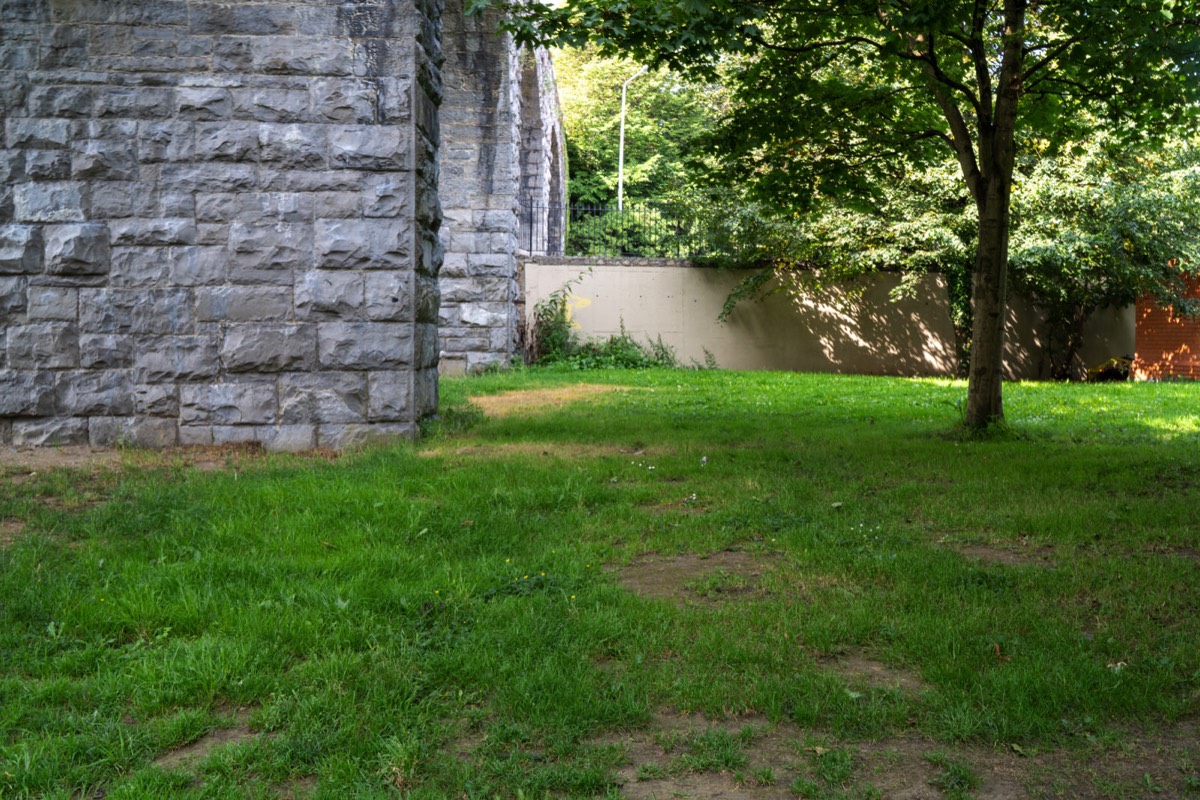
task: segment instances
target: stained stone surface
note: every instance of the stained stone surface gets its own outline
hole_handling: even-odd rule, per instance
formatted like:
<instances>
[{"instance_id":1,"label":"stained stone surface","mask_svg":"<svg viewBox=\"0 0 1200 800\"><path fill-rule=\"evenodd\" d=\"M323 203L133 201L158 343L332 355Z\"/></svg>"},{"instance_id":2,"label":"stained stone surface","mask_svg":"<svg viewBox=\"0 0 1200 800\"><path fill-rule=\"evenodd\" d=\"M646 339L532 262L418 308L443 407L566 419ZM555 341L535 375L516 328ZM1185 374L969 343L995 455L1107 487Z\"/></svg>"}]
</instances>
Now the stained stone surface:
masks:
<instances>
[{"instance_id":1,"label":"stained stone surface","mask_svg":"<svg viewBox=\"0 0 1200 800\"><path fill-rule=\"evenodd\" d=\"M271 449L338 447L379 436L412 435L420 418L436 409L437 278L443 250L438 237L438 106L442 94L441 0L361 0L346 3L143 0L1 0L0 16L0 445L134 444L149 446L259 442Z\"/></svg>"}]
</instances>

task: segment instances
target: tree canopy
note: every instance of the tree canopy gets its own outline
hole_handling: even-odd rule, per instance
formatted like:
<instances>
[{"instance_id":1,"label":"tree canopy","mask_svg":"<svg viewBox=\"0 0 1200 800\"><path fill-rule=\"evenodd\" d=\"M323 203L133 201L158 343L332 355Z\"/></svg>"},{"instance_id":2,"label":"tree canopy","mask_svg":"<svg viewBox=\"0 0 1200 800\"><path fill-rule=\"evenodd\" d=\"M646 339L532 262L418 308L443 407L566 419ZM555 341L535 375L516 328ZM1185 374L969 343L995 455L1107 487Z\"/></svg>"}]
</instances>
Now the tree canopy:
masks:
<instances>
[{"instance_id":1,"label":"tree canopy","mask_svg":"<svg viewBox=\"0 0 1200 800\"><path fill-rule=\"evenodd\" d=\"M800 0L567 0L557 7L535 0L473 0L470 6L507 5L514 34L523 41L592 42L607 50L701 74L711 74L723 57L745 58L740 97L747 101L735 143L744 166L764 192L800 203L822 192L864 192L889 174L930 162L939 148L953 157L979 216L972 281L973 331L966 423L978 429L1003 419L1002 374L1009 271L1012 185L1020 133L1054 142L1074 130L1080 118L1101 118L1112 135L1146 138L1192 123L1200 93L1200 0Z\"/></svg>"}]
</instances>

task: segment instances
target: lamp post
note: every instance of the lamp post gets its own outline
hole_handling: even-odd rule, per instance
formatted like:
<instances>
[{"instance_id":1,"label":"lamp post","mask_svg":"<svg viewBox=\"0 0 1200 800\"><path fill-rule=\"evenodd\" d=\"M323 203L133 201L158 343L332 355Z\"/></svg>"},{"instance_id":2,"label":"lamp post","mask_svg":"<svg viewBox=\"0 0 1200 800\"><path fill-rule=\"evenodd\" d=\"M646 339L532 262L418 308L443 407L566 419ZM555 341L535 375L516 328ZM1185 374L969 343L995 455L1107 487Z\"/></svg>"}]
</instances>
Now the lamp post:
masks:
<instances>
[{"instance_id":1,"label":"lamp post","mask_svg":"<svg viewBox=\"0 0 1200 800\"><path fill-rule=\"evenodd\" d=\"M627 90L630 83L648 71L648 66L643 66L639 71L624 82L621 92L620 135L619 145L618 184L618 211L623 211L623 183L624 161L625 131Z\"/></svg>"}]
</instances>

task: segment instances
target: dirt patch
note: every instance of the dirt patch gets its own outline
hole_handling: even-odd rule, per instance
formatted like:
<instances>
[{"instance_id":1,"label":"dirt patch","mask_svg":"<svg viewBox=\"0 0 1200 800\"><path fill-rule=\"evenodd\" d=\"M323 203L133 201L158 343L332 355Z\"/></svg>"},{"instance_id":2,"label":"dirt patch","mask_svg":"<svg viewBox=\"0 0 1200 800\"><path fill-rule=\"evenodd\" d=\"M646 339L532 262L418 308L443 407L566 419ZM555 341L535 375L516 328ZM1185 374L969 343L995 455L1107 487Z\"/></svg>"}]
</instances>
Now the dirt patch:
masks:
<instances>
[{"instance_id":1,"label":"dirt patch","mask_svg":"<svg viewBox=\"0 0 1200 800\"><path fill-rule=\"evenodd\" d=\"M188 768L207 757L210 753L218 748L248 740L257 735L247 727L250 715L248 710L239 710L235 713L235 723L233 727L220 728L190 743L171 750L155 759L154 766L171 770Z\"/></svg>"},{"instance_id":2,"label":"dirt patch","mask_svg":"<svg viewBox=\"0 0 1200 800\"><path fill-rule=\"evenodd\" d=\"M762 593L761 578L770 570L770 560L765 556L737 551L722 551L704 556L685 554L672 557L650 556L642 558L618 570L618 577L622 586L643 597L673 600L682 605L689 601L717 601Z\"/></svg>"},{"instance_id":3,"label":"dirt patch","mask_svg":"<svg viewBox=\"0 0 1200 800\"><path fill-rule=\"evenodd\" d=\"M21 449L9 448L0 448L0 467L29 473L56 468L75 468L99 466L112 466L120 464L120 455L116 450L99 449L83 446L65 446Z\"/></svg>"},{"instance_id":4,"label":"dirt patch","mask_svg":"<svg viewBox=\"0 0 1200 800\"><path fill-rule=\"evenodd\" d=\"M927 686L917 674L890 666L870 658L860 651L851 650L847 652L833 655L821 660L822 666L844 677L852 684L864 685L869 688L898 689L906 693L918 694L926 690Z\"/></svg>"},{"instance_id":5,"label":"dirt patch","mask_svg":"<svg viewBox=\"0 0 1200 800\"><path fill-rule=\"evenodd\" d=\"M1018 545L1009 546L986 544L948 544L953 550L966 558L977 560L985 564L1012 566L1053 566L1052 548L1048 546L1035 548L1027 546L1022 548Z\"/></svg>"},{"instance_id":6,"label":"dirt patch","mask_svg":"<svg viewBox=\"0 0 1200 800\"><path fill-rule=\"evenodd\" d=\"M25 526L24 521L14 520L0 520L0 548L6 547L10 545L23 533Z\"/></svg>"},{"instance_id":7,"label":"dirt patch","mask_svg":"<svg viewBox=\"0 0 1200 800\"><path fill-rule=\"evenodd\" d=\"M500 394L475 396L470 401L479 408L489 417L500 418L534 410L557 409L586 398L608 393L628 391L629 387L609 385L580 384L572 386L547 389L513 391Z\"/></svg>"}]
</instances>

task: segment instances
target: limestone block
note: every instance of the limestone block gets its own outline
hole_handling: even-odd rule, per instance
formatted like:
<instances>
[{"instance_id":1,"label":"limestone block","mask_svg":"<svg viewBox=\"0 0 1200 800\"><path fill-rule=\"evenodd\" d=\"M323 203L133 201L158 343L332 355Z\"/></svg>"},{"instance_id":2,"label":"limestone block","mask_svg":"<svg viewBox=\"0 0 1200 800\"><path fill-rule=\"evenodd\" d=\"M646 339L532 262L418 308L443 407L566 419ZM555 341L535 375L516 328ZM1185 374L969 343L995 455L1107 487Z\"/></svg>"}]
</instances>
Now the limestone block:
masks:
<instances>
[{"instance_id":1,"label":"limestone block","mask_svg":"<svg viewBox=\"0 0 1200 800\"><path fill-rule=\"evenodd\" d=\"M324 220L318 219L315 225L315 236L317 256L317 266L325 268L388 269L401 269L410 267L410 246L411 232L410 223L405 220L350 220L342 219Z\"/></svg>"},{"instance_id":2,"label":"limestone block","mask_svg":"<svg viewBox=\"0 0 1200 800\"><path fill-rule=\"evenodd\" d=\"M213 426L179 426L178 434L179 438L179 444L184 447L210 446L214 444Z\"/></svg>"},{"instance_id":3,"label":"limestone block","mask_svg":"<svg viewBox=\"0 0 1200 800\"><path fill-rule=\"evenodd\" d=\"M352 272L311 271L297 276L294 292L295 309L297 316L306 319L335 318L343 320L353 319L361 315L364 302L364 279L362 273Z\"/></svg>"},{"instance_id":4,"label":"limestone block","mask_svg":"<svg viewBox=\"0 0 1200 800\"><path fill-rule=\"evenodd\" d=\"M288 170L269 173L263 176L262 189L269 191L294 192L361 192L363 173L347 170L326 170L318 171L296 170Z\"/></svg>"},{"instance_id":5,"label":"limestone block","mask_svg":"<svg viewBox=\"0 0 1200 800\"><path fill-rule=\"evenodd\" d=\"M85 445L88 441L88 422L86 418L55 417L32 420L15 420L12 425L12 444L16 447L41 447Z\"/></svg>"},{"instance_id":6,"label":"limestone block","mask_svg":"<svg viewBox=\"0 0 1200 800\"><path fill-rule=\"evenodd\" d=\"M260 427L255 425L235 426L220 425L211 427L213 445L250 444L258 441Z\"/></svg>"},{"instance_id":7,"label":"limestone block","mask_svg":"<svg viewBox=\"0 0 1200 800\"><path fill-rule=\"evenodd\" d=\"M508 308L505 304L489 303L465 303L460 308L460 319L465 325L477 327L494 327L503 326L508 323L510 314Z\"/></svg>"},{"instance_id":8,"label":"limestone block","mask_svg":"<svg viewBox=\"0 0 1200 800\"><path fill-rule=\"evenodd\" d=\"M290 123L309 121L309 92L301 90L260 89L233 89L234 119L247 119L262 122Z\"/></svg>"},{"instance_id":9,"label":"limestone block","mask_svg":"<svg viewBox=\"0 0 1200 800\"><path fill-rule=\"evenodd\" d=\"M410 440L416 437L418 431L414 423L375 423L371 424L323 424L318 426L317 439L319 447L335 450L343 450L404 440Z\"/></svg>"},{"instance_id":10,"label":"limestone block","mask_svg":"<svg viewBox=\"0 0 1200 800\"><path fill-rule=\"evenodd\" d=\"M437 412L438 407L438 373L436 369L417 370L414 380L414 416L419 419Z\"/></svg>"},{"instance_id":11,"label":"limestone block","mask_svg":"<svg viewBox=\"0 0 1200 800\"><path fill-rule=\"evenodd\" d=\"M265 427L258 430L257 436L264 449L269 452L298 452L315 449L316 445L316 426L312 424L294 424Z\"/></svg>"},{"instance_id":12,"label":"limestone block","mask_svg":"<svg viewBox=\"0 0 1200 800\"><path fill-rule=\"evenodd\" d=\"M98 370L127 368L133 365L133 340L129 335L82 333L79 339L80 368Z\"/></svg>"},{"instance_id":13,"label":"limestone block","mask_svg":"<svg viewBox=\"0 0 1200 800\"><path fill-rule=\"evenodd\" d=\"M72 152L70 164L71 176L77 179L96 179L122 181L138 179L139 173L135 139L124 141L90 139L72 142Z\"/></svg>"},{"instance_id":14,"label":"limestone block","mask_svg":"<svg viewBox=\"0 0 1200 800\"><path fill-rule=\"evenodd\" d=\"M191 161L195 156L195 127L192 123L170 121L168 122L139 122L137 135L140 160L144 163L173 162L182 162Z\"/></svg>"},{"instance_id":15,"label":"limestone block","mask_svg":"<svg viewBox=\"0 0 1200 800\"><path fill-rule=\"evenodd\" d=\"M69 373L59 376L57 383L57 406L62 414L72 416L122 416L132 414L134 409L133 391L130 373L124 370L86 371Z\"/></svg>"},{"instance_id":16,"label":"limestone block","mask_svg":"<svg viewBox=\"0 0 1200 800\"><path fill-rule=\"evenodd\" d=\"M165 384L145 384L133 386L134 413L139 416L146 417L178 417L180 408L179 397L179 388L173 385Z\"/></svg>"},{"instance_id":17,"label":"limestone block","mask_svg":"<svg viewBox=\"0 0 1200 800\"><path fill-rule=\"evenodd\" d=\"M359 192L321 192L310 195L315 202L321 216L328 219L339 218L356 218L362 216L362 198Z\"/></svg>"},{"instance_id":18,"label":"limestone block","mask_svg":"<svg viewBox=\"0 0 1200 800\"><path fill-rule=\"evenodd\" d=\"M372 370L406 366L412 362L412 327L406 324L394 323L339 323L318 323L319 364L323 368Z\"/></svg>"},{"instance_id":19,"label":"limestone block","mask_svg":"<svg viewBox=\"0 0 1200 800\"><path fill-rule=\"evenodd\" d=\"M199 380L216 376L219 362L216 343L212 336L165 336L146 340L141 343L135 361L135 370L134 380L138 383L159 383L178 380Z\"/></svg>"},{"instance_id":20,"label":"limestone block","mask_svg":"<svg viewBox=\"0 0 1200 800\"><path fill-rule=\"evenodd\" d=\"M79 366L79 329L75 323L53 321L11 326L8 330L8 362L11 367L28 369L32 368L53 369L73 368Z\"/></svg>"},{"instance_id":21,"label":"limestone block","mask_svg":"<svg viewBox=\"0 0 1200 800\"><path fill-rule=\"evenodd\" d=\"M438 321L438 314L441 303L440 289L436 278L420 274L416 274L414 282L415 289L414 316L415 321L433 323Z\"/></svg>"},{"instance_id":22,"label":"limestone block","mask_svg":"<svg viewBox=\"0 0 1200 800\"><path fill-rule=\"evenodd\" d=\"M66 147L71 139L71 122L65 119L34 119L8 118L6 125L6 141L9 148L18 149L49 149Z\"/></svg>"},{"instance_id":23,"label":"limestone block","mask_svg":"<svg viewBox=\"0 0 1200 800\"><path fill-rule=\"evenodd\" d=\"M367 217L402 218L407 216L411 205L410 198L412 191L411 180L405 175L394 173L365 175L362 194L363 214Z\"/></svg>"},{"instance_id":24,"label":"limestone block","mask_svg":"<svg viewBox=\"0 0 1200 800\"><path fill-rule=\"evenodd\" d=\"M255 164L241 163L228 163L216 171L211 164L168 163L161 166L159 173L159 184L163 191L230 192L252 190L258 185L258 169Z\"/></svg>"},{"instance_id":25,"label":"limestone block","mask_svg":"<svg viewBox=\"0 0 1200 800\"><path fill-rule=\"evenodd\" d=\"M87 118L92 112L93 103L92 88L85 86L36 86L31 88L27 101L27 105L30 115L37 118L53 118L57 120L65 118Z\"/></svg>"},{"instance_id":26,"label":"limestone block","mask_svg":"<svg viewBox=\"0 0 1200 800\"><path fill-rule=\"evenodd\" d=\"M409 78L397 77L386 77L377 79L379 87L379 122L386 124L393 124L410 121L412 114L412 83Z\"/></svg>"},{"instance_id":27,"label":"limestone block","mask_svg":"<svg viewBox=\"0 0 1200 800\"><path fill-rule=\"evenodd\" d=\"M80 291L80 322L83 330L97 334L115 334L119 333L180 335L192 332L195 325L192 291L187 289L148 289L84 288Z\"/></svg>"},{"instance_id":28,"label":"limestone block","mask_svg":"<svg viewBox=\"0 0 1200 800\"><path fill-rule=\"evenodd\" d=\"M276 415L276 396L275 383L221 383L180 386L180 422L184 425L204 424L225 425L260 424L274 423Z\"/></svg>"},{"instance_id":29,"label":"limestone block","mask_svg":"<svg viewBox=\"0 0 1200 800\"><path fill-rule=\"evenodd\" d=\"M298 223L252 224L236 223L230 226L229 244L230 252L230 278L236 282L290 283L292 271L304 268L313 261L313 229L311 225Z\"/></svg>"},{"instance_id":30,"label":"limestone block","mask_svg":"<svg viewBox=\"0 0 1200 800\"><path fill-rule=\"evenodd\" d=\"M236 193L202 193L197 196L197 219L206 222L234 222L251 223L267 221L292 222L307 222L314 218L315 200L312 194L280 192L240 192Z\"/></svg>"},{"instance_id":31,"label":"limestone block","mask_svg":"<svg viewBox=\"0 0 1200 800\"><path fill-rule=\"evenodd\" d=\"M40 272L42 268L43 252L43 243L40 227L28 225L11 225L0 225L0 274L27 274Z\"/></svg>"},{"instance_id":32,"label":"limestone block","mask_svg":"<svg viewBox=\"0 0 1200 800\"><path fill-rule=\"evenodd\" d=\"M161 449L171 447L179 442L178 423L173 419L134 417L93 417L88 420L89 443L94 447L110 447L122 445L153 449Z\"/></svg>"},{"instance_id":33,"label":"limestone block","mask_svg":"<svg viewBox=\"0 0 1200 800\"><path fill-rule=\"evenodd\" d=\"M33 286L28 291L28 315L30 320L49 320L74 321L78 320L79 288L51 286ZM3 292L3 282L0 282L0 298ZM0 299L0 310L3 306L3 300Z\"/></svg>"},{"instance_id":34,"label":"limestone block","mask_svg":"<svg viewBox=\"0 0 1200 800\"><path fill-rule=\"evenodd\" d=\"M310 125L263 123L258 127L258 141L262 161L275 163L282 168L307 169L318 169L325 167L327 146L327 131L324 125Z\"/></svg>"},{"instance_id":35,"label":"limestone block","mask_svg":"<svg viewBox=\"0 0 1200 800\"><path fill-rule=\"evenodd\" d=\"M69 182L21 183L14 188L15 217L20 222L71 222L85 220L84 205L85 188L83 184Z\"/></svg>"},{"instance_id":36,"label":"limestone block","mask_svg":"<svg viewBox=\"0 0 1200 800\"><path fill-rule=\"evenodd\" d=\"M411 170L413 165L413 149L410 135L400 128L387 126L358 126L336 129L331 136L330 164L335 168L358 169L372 171L390 171Z\"/></svg>"},{"instance_id":37,"label":"limestone block","mask_svg":"<svg viewBox=\"0 0 1200 800\"><path fill-rule=\"evenodd\" d=\"M254 71L268 74L345 76L351 73L351 52L348 40L319 37L297 37L273 36L252 39L250 43L250 54Z\"/></svg>"},{"instance_id":38,"label":"limestone block","mask_svg":"<svg viewBox=\"0 0 1200 800\"><path fill-rule=\"evenodd\" d=\"M395 421L412 420L416 418L413 412L413 376L406 371L396 372L373 372L369 374L368 394L369 398L368 412L370 421Z\"/></svg>"},{"instance_id":39,"label":"limestone block","mask_svg":"<svg viewBox=\"0 0 1200 800\"><path fill-rule=\"evenodd\" d=\"M138 87L104 86L95 88L95 114L102 119L106 117L139 120L164 119L174 114L175 98L173 89L160 87Z\"/></svg>"},{"instance_id":40,"label":"limestone block","mask_svg":"<svg viewBox=\"0 0 1200 800\"><path fill-rule=\"evenodd\" d=\"M22 153L24 158L22 166L24 178L31 181L63 181L71 178L72 166L71 155L65 150L27 150Z\"/></svg>"},{"instance_id":41,"label":"limestone block","mask_svg":"<svg viewBox=\"0 0 1200 800\"><path fill-rule=\"evenodd\" d=\"M309 370L314 366L317 350L317 334L312 324L276 325L239 324L230 326L226 329L220 352L221 361L227 371L234 373L245 372L275 372Z\"/></svg>"},{"instance_id":42,"label":"limestone block","mask_svg":"<svg viewBox=\"0 0 1200 800\"><path fill-rule=\"evenodd\" d=\"M313 113L325 121L342 124L369 124L377 121L376 105L379 91L376 82L352 78L327 78L312 81L310 85Z\"/></svg>"},{"instance_id":43,"label":"limestone block","mask_svg":"<svg viewBox=\"0 0 1200 800\"><path fill-rule=\"evenodd\" d=\"M196 226L193 220L186 218L156 218L154 219L130 219L114 220L109 223L111 234L111 244L116 245L183 245L194 244L196 239Z\"/></svg>"},{"instance_id":44,"label":"limestone block","mask_svg":"<svg viewBox=\"0 0 1200 800\"><path fill-rule=\"evenodd\" d=\"M291 287L275 286L220 286L199 288L196 292L196 316L199 321L226 321L235 322L280 321L288 319L292 312L292 291Z\"/></svg>"},{"instance_id":45,"label":"limestone block","mask_svg":"<svg viewBox=\"0 0 1200 800\"><path fill-rule=\"evenodd\" d=\"M42 371L0 369L0 387L4 387L0 394L0 417L29 416L43 416L53 413L55 399L53 373Z\"/></svg>"},{"instance_id":46,"label":"limestone block","mask_svg":"<svg viewBox=\"0 0 1200 800\"><path fill-rule=\"evenodd\" d=\"M44 228L45 249L44 262L46 274L54 275L95 275L108 273L110 266L109 228L100 222L64 225L49 225Z\"/></svg>"},{"instance_id":47,"label":"limestone block","mask_svg":"<svg viewBox=\"0 0 1200 800\"><path fill-rule=\"evenodd\" d=\"M14 323L20 315L24 314L28 307L28 279L24 277L0 277L0 331L4 326ZM0 338L0 363L3 363L3 340Z\"/></svg>"},{"instance_id":48,"label":"limestone block","mask_svg":"<svg viewBox=\"0 0 1200 800\"><path fill-rule=\"evenodd\" d=\"M360 422L365 420L368 394L366 376L361 373L318 372L289 374L279 377L279 392L280 422L286 424L315 423L341 423Z\"/></svg>"},{"instance_id":49,"label":"limestone block","mask_svg":"<svg viewBox=\"0 0 1200 800\"><path fill-rule=\"evenodd\" d=\"M178 118L204 121L230 118L233 108L233 99L229 90L217 87L195 87L177 89ZM202 4L199 8L205 8Z\"/></svg>"},{"instance_id":50,"label":"limestone block","mask_svg":"<svg viewBox=\"0 0 1200 800\"><path fill-rule=\"evenodd\" d=\"M404 321L413 319L413 276L408 271L367 273L365 280L366 314L367 319L381 321Z\"/></svg>"},{"instance_id":51,"label":"limestone block","mask_svg":"<svg viewBox=\"0 0 1200 800\"><path fill-rule=\"evenodd\" d=\"M259 135L258 126L249 123L233 122L226 122L218 124L201 124L196 126L195 155L197 159L207 161L224 161L241 162L257 160L259 152Z\"/></svg>"},{"instance_id":52,"label":"limestone block","mask_svg":"<svg viewBox=\"0 0 1200 800\"><path fill-rule=\"evenodd\" d=\"M416 360L415 365L419 368L434 369L438 363L439 331L436 323L420 323L415 326L415 340L414 352ZM509 348L507 347L501 352L509 352Z\"/></svg>"}]
</instances>

